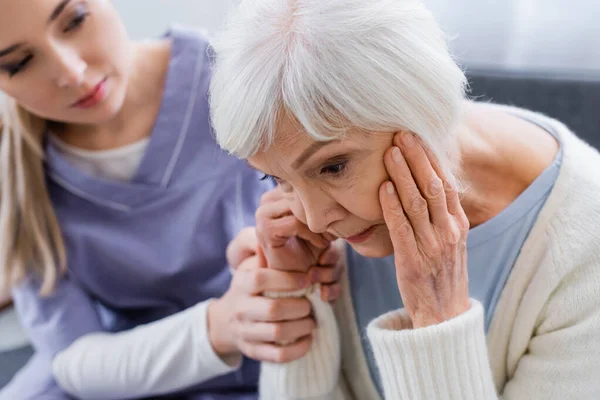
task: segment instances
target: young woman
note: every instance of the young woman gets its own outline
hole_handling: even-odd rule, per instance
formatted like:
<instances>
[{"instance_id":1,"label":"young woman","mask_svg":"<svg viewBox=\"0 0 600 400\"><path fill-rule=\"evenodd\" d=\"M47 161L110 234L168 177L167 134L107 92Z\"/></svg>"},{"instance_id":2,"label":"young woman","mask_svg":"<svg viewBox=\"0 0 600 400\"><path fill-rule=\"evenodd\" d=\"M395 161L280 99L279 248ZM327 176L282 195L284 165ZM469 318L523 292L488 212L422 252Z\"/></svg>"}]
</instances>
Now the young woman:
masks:
<instances>
[{"instance_id":1,"label":"young woman","mask_svg":"<svg viewBox=\"0 0 600 400\"><path fill-rule=\"evenodd\" d=\"M220 151L212 136L206 94L212 74L207 40L194 31L174 29L157 41L131 42L119 17L108 0L0 0L0 89L3 93L0 146L0 261L3 284L13 286L14 305L37 353L0 395L1 400L53 398L137 398L177 393L194 399L255 398L258 362L240 358L241 347L259 360L271 357L287 361L308 352L313 323L298 324L283 337L272 338L271 332L280 324L272 310L295 308L297 318L311 318L308 300L267 300L256 295L273 287L301 288L308 285L307 274L248 269L232 282L225 255L227 244L242 227L252 223L261 194L271 185L260 181L246 165ZM245 316L243 326L230 327L232 315ZM322 250L328 243L319 235L311 235ZM173 371L175 365L191 373L186 379ZM290 346L275 346L275 339L286 339Z\"/></svg>"},{"instance_id":2,"label":"young woman","mask_svg":"<svg viewBox=\"0 0 600 400\"><path fill-rule=\"evenodd\" d=\"M600 397L600 237L597 230L600 223L600 155L557 120L519 109L465 101L465 77L448 52L444 36L420 0L259 0L242 2L215 43L216 61L211 90L211 105L218 143L227 151L245 160L278 183L282 197L262 203L257 224L271 227L257 234L285 239L286 233L277 227L277 215L285 215L284 200L295 217L316 233L336 235L348 243L345 288L336 313L341 339L341 369L330 368L340 348L306 356L315 362L295 362L266 370L261 377L261 397L268 399L469 399L591 399Z\"/></svg>"}]
</instances>

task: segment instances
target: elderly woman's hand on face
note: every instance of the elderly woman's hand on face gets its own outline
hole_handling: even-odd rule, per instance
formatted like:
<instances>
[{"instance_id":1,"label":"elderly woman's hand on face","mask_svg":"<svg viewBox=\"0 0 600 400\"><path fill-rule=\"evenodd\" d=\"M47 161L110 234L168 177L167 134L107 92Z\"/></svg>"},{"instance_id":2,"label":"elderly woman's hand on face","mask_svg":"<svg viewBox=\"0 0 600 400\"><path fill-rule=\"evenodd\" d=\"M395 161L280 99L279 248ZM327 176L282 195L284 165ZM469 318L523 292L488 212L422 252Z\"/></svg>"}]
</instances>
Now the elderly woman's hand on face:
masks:
<instances>
[{"instance_id":1,"label":"elderly woman's hand on face","mask_svg":"<svg viewBox=\"0 0 600 400\"><path fill-rule=\"evenodd\" d=\"M382 183L379 194L385 220L393 243L397 279L403 302L415 328L437 324L460 315L470 308L468 288L466 241L469 228L469 223L461 205L457 191L448 184L434 157L426 151L419 140L411 132L402 132L395 135L394 146L385 153L385 164L392 181Z\"/></svg>"}]
</instances>

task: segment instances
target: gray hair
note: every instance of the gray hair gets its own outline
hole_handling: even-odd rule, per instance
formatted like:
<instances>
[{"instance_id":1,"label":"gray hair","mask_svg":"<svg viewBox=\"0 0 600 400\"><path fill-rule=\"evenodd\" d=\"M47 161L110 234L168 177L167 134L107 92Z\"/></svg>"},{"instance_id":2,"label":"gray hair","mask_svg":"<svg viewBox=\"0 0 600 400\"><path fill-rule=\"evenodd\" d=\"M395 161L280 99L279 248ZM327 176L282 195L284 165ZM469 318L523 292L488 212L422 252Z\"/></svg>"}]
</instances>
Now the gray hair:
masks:
<instances>
[{"instance_id":1,"label":"gray hair","mask_svg":"<svg viewBox=\"0 0 600 400\"><path fill-rule=\"evenodd\" d=\"M457 184L454 174L457 143L454 130L461 117L467 79L450 54L445 36L431 14L420 0L243 0L230 16L224 30L217 35L213 43L215 53L214 70L210 93L212 120L219 146L238 157L247 158L266 149L273 143L277 124L285 113L290 116L316 141L325 141L341 137L349 128L390 132L409 130L418 135L435 156L452 184Z\"/></svg>"}]
</instances>

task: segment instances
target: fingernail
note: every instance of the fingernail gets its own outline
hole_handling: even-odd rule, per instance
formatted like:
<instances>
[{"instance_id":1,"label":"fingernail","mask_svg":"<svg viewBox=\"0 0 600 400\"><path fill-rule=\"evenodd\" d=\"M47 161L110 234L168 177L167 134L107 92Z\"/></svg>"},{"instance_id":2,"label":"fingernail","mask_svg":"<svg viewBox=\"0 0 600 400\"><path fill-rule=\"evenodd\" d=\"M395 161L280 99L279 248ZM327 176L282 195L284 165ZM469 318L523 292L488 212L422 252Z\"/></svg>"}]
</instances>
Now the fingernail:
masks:
<instances>
[{"instance_id":1,"label":"fingernail","mask_svg":"<svg viewBox=\"0 0 600 400\"><path fill-rule=\"evenodd\" d=\"M402 138L401 137L403 143L406 147L410 147L414 145L415 141L413 137L412 133L411 133L405 132L407 133L403 133Z\"/></svg>"},{"instance_id":2,"label":"fingernail","mask_svg":"<svg viewBox=\"0 0 600 400\"><path fill-rule=\"evenodd\" d=\"M402 155L400 150L398 147L394 147L392 151L392 157L395 162L399 164L402 160Z\"/></svg>"},{"instance_id":3,"label":"fingernail","mask_svg":"<svg viewBox=\"0 0 600 400\"><path fill-rule=\"evenodd\" d=\"M318 283L319 281L319 274L317 270L312 270L309 275L310 276L310 280L311 284Z\"/></svg>"},{"instance_id":4,"label":"fingernail","mask_svg":"<svg viewBox=\"0 0 600 400\"><path fill-rule=\"evenodd\" d=\"M390 182L389 182L387 183L386 184L386 190L388 194L393 195L395 191L394 189L394 185Z\"/></svg>"}]
</instances>

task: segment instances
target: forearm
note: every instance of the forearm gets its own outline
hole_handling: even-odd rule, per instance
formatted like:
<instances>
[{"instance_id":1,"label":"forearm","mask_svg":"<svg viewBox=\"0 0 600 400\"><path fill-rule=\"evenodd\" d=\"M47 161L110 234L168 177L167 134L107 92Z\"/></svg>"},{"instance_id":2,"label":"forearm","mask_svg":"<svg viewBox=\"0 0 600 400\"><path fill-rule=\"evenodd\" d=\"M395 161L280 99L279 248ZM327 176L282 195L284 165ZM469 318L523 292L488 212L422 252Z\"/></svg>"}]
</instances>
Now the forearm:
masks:
<instances>
[{"instance_id":1,"label":"forearm","mask_svg":"<svg viewBox=\"0 0 600 400\"><path fill-rule=\"evenodd\" d=\"M214 351L211 344L208 330L207 311L210 301L206 301L186 310L153 323L137 327L131 330L115 334L97 333L84 336L56 356L53 362L53 371L56 379L62 387L74 396L85 398L104 399L144 397L175 392L217 376L230 372L239 366L240 358L230 365L226 364Z\"/></svg>"}]
</instances>

